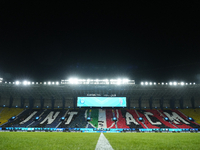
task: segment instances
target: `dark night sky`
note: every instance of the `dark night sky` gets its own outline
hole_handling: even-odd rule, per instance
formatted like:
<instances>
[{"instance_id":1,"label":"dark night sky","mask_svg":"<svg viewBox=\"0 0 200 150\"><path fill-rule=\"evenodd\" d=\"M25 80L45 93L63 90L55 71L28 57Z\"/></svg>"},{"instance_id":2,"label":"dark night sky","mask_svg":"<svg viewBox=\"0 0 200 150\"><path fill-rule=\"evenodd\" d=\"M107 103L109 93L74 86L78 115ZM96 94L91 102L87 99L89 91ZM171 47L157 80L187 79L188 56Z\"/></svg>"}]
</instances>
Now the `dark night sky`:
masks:
<instances>
[{"instance_id":1,"label":"dark night sky","mask_svg":"<svg viewBox=\"0 0 200 150\"><path fill-rule=\"evenodd\" d=\"M180 2L141 2L140 4L132 3L127 4L105 3L92 3L80 2L76 4L68 3L24 3L16 2L12 4L2 0L0 4L0 76L10 81L26 79L37 81L58 80L75 76L79 78L92 78L96 79L126 77L130 79L134 79L138 82L147 80L150 81L175 81L200 82L200 20L200 3L197 1L192 2L188 1L186 3Z\"/></svg>"}]
</instances>

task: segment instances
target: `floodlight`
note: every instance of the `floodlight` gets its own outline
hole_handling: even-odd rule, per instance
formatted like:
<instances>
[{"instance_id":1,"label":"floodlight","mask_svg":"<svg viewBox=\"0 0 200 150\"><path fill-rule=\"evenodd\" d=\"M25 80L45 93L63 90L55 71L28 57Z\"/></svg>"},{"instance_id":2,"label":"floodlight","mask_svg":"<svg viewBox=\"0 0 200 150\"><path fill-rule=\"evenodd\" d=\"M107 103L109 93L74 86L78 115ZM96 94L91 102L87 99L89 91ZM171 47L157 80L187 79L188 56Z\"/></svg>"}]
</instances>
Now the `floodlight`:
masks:
<instances>
[{"instance_id":1,"label":"floodlight","mask_svg":"<svg viewBox=\"0 0 200 150\"><path fill-rule=\"evenodd\" d=\"M123 79L123 83L128 83L128 79Z\"/></svg>"},{"instance_id":2,"label":"floodlight","mask_svg":"<svg viewBox=\"0 0 200 150\"><path fill-rule=\"evenodd\" d=\"M195 85L195 81L193 84Z\"/></svg>"},{"instance_id":3,"label":"floodlight","mask_svg":"<svg viewBox=\"0 0 200 150\"><path fill-rule=\"evenodd\" d=\"M164 85L164 83L162 81L162 85Z\"/></svg>"},{"instance_id":4,"label":"floodlight","mask_svg":"<svg viewBox=\"0 0 200 150\"><path fill-rule=\"evenodd\" d=\"M188 85L188 83L185 84Z\"/></svg>"},{"instance_id":5,"label":"floodlight","mask_svg":"<svg viewBox=\"0 0 200 150\"><path fill-rule=\"evenodd\" d=\"M56 85L60 84L58 83L60 82L56 82Z\"/></svg>"},{"instance_id":6,"label":"floodlight","mask_svg":"<svg viewBox=\"0 0 200 150\"><path fill-rule=\"evenodd\" d=\"M29 85L30 85L30 81L26 83L28 84Z\"/></svg>"},{"instance_id":7,"label":"floodlight","mask_svg":"<svg viewBox=\"0 0 200 150\"><path fill-rule=\"evenodd\" d=\"M10 120L14 120L16 117L16 116L14 116L10 118L12 119Z\"/></svg>"},{"instance_id":8,"label":"floodlight","mask_svg":"<svg viewBox=\"0 0 200 150\"><path fill-rule=\"evenodd\" d=\"M52 84L50 83L52 82L48 82L48 85Z\"/></svg>"},{"instance_id":9,"label":"floodlight","mask_svg":"<svg viewBox=\"0 0 200 150\"><path fill-rule=\"evenodd\" d=\"M34 119L35 121L39 120L39 118L38 116Z\"/></svg>"},{"instance_id":10,"label":"floodlight","mask_svg":"<svg viewBox=\"0 0 200 150\"><path fill-rule=\"evenodd\" d=\"M46 85L46 82L43 83Z\"/></svg>"},{"instance_id":11,"label":"floodlight","mask_svg":"<svg viewBox=\"0 0 200 150\"><path fill-rule=\"evenodd\" d=\"M173 82L173 85L177 85L177 82Z\"/></svg>"},{"instance_id":12,"label":"floodlight","mask_svg":"<svg viewBox=\"0 0 200 150\"><path fill-rule=\"evenodd\" d=\"M142 83L141 81L141 85L144 85L143 81Z\"/></svg>"},{"instance_id":13,"label":"floodlight","mask_svg":"<svg viewBox=\"0 0 200 150\"><path fill-rule=\"evenodd\" d=\"M145 85L148 85L148 82L145 82Z\"/></svg>"},{"instance_id":14,"label":"floodlight","mask_svg":"<svg viewBox=\"0 0 200 150\"><path fill-rule=\"evenodd\" d=\"M152 85L152 82L148 83L151 85Z\"/></svg>"},{"instance_id":15,"label":"floodlight","mask_svg":"<svg viewBox=\"0 0 200 150\"><path fill-rule=\"evenodd\" d=\"M16 107L18 107L17 104Z\"/></svg>"},{"instance_id":16,"label":"floodlight","mask_svg":"<svg viewBox=\"0 0 200 150\"><path fill-rule=\"evenodd\" d=\"M18 81L16 81L16 85L19 85L21 83Z\"/></svg>"},{"instance_id":17,"label":"floodlight","mask_svg":"<svg viewBox=\"0 0 200 150\"><path fill-rule=\"evenodd\" d=\"M169 85L172 85L172 82L169 82Z\"/></svg>"},{"instance_id":18,"label":"floodlight","mask_svg":"<svg viewBox=\"0 0 200 150\"><path fill-rule=\"evenodd\" d=\"M35 83L38 84L38 82Z\"/></svg>"},{"instance_id":19,"label":"floodlight","mask_svg":"<svg viewBox=\"0 0 200 150\"><path fill-rule=\"evenodd\" d=\"M117 84L121 84L121 79L118 79L117 82Z\"/></svg>"},{"instance_id":20,"label":"floodlight","mask_svg":"<svg viewBox=\"0 0 200 150\"><path fill-rule=\"evenodd\" d=\"M34 82L31 83L34 84Z\"/></svg>"},{"instance_id":21,"label":"floodlight","mask_svg":"<svg viewBox=\"0 0 200 150\"><path fill-rule=\"evenodd\" d=\"M181 85L184 85L184 82L181 82Z\"/></svg>"},{"instance_id":22,"label":"floodlight","mask_svg":"<svg viewBox=\"0 0 200 150\"><path fill-rule=\"evenodd\" d=\"M169 121L169 118L167 117L163 118L166 120L164 121Z\"/></svg>"},{"instance_id":23,"label":"floodlight","mask_svg":"<svg viewBox=\"0 0 200 150\"><path fill-rule=\"evenodd\" d=\"M141 121L144 119L141 117L139 117L138 120Z\"/></svg>"},{"instance_id":24,"label":"floodlight","mask_svg":"<svg viewBox=\"0 0 200 150\"><path fill-rule=\"evenodd\" d=\"M54 85L54 82L51 83Z\"/></svg>"},{"instance_id":25,"label":"floodlight","mask_svg":"<svg viewBox=\"0 0 200 150\"><path fill-rule=\"evenodd\" d=\"M188 117L188 120L193 121L194 121L194 119L190 117Z\"/></svg>"},{"instance_id":26,"label":"floodlight","mask_svg":"<svg viewBox=\"0 0 200 150\"><path fill-rule=\"evenodd\" d=\"M168 83L165 84L168 85Z\"/></svg>"},{"instance_id":27,"label":"floodlight","mask_svg":"<svg viewBox=\"0 0 200 150\"><path fill-rule=\"evenodd\" d=\"M71 84L77 84L78 83L78 79L76 78L70 78L69 81Z\"/></svg>"},{"instance_id":28,"label":"floodlight","mask_svg":"<svg viewBox=\"0 0 200 150\"><path fill-rule=\"evenodd\" d=\"M156 82L154 82L154 85L156 85Z\"/></svg>"},{"instance_id":29,"label":"floodlight","mask_svg":"<svg viewBox=\"0 0 200 150\"><path fill-rule=\"evenodd\" d=\"M191 82L190 85L192 84Z\"/></svg>"},{"instance_id":30,"label":"floodlight","mask_svg":"<svg viewBox=\"0 0 200 150\"><path fill-rule=\"evenodd\" d=\"M27 85L27 81L23 81L23 84L26 85Z\"/></svg>"}]
</instances>

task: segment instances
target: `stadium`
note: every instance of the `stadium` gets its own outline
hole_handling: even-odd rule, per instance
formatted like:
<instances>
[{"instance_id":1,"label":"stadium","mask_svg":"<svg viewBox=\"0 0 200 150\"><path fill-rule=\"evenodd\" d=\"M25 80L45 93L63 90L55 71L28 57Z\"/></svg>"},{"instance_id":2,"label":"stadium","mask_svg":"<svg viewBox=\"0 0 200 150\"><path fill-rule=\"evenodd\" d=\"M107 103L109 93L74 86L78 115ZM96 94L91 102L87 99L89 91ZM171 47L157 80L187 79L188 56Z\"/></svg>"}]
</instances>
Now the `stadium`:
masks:
<instances>
[{"instance_id":1,"label":"stadium","mask_svg":"<svg viewBox=\"0 0 200 150\"><path fill-rule=\"evenodd\" d=\"M1 77L0 90L0 125L1 137L9 133L15 133L21 136L20 134L26 134L31 136L28 138L45 134L41 136L56 136L60 135L70 137L71 142L74 143L74 139L77 136L87 140L86 143L90 142L91 138L97 139L93 144L79 144L71 145L67 143L69 149L94 149L105 149L110 147L112 149L148 149L152 149L156 148L160 149L188 149L192 145L192 149L199 149L199 143L194 147L195 142L188 142L188 146L183 142L186 138L191 136L191 140L196 137L197 141L199 140L199 134L194 134L200 132L200 86L194 83L174 82L167 83L163 82L158 83L154 82L142 82L136 85L134 80L122 79L82 79L72 78L67 80L39 82L25 81L20 81L10 82L4 81ZM130 145L123 144L117 141L122 137L126 140L140 139L149 136L159 143L157 137L169 140L169 147L159 145L153 146L147 145L143 147L137 143L132 145L130 140ZM108 141L104 141L97 145L98 138L108 139ZM194 133L192 134L179 134L177 133ZM14 145L8 142L6 146ZM175 145L176 142L180 142L177 147ZM168 139L172 136L172 142ZM107 147L101 147L107 145L104 143L108 143ZM58 149L57 144L54 149ZM182 137L173 137L174 135Z\"/></svg>"},{"instance_id":2,"label":"stadium","mask_svg":"<svg viewBox=\"0 0 200 150\"><path fill-rule=\"evenodd\" d=\"M199 54L200 46L199 11L200 1L132 1L128 2L120 1L111 2L97 1L38 1L0 1L0 81L0 150L62 150L66 149L73 150L186 150L200 150L200 63Z\"/></svg>"}]
</instances>

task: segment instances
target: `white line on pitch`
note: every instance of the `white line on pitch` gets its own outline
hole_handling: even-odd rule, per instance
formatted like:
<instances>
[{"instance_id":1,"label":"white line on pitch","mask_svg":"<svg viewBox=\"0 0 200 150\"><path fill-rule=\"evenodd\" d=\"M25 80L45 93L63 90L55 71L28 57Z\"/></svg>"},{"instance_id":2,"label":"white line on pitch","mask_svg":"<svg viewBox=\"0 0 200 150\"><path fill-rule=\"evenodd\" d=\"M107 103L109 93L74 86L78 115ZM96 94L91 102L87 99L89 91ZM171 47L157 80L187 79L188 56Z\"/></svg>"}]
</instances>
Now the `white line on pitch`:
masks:
<instances>
[{"instance_id":1,"label":"white line on pitch","mask_svg":"<svg viewBox=\"0 0 200 150\"><path fill-rule=\"evenodd\" d=\"M96 146L95 150L114 150L107 139L106 138L103 133L101 133Z\"/></svg>"}]
</instances>

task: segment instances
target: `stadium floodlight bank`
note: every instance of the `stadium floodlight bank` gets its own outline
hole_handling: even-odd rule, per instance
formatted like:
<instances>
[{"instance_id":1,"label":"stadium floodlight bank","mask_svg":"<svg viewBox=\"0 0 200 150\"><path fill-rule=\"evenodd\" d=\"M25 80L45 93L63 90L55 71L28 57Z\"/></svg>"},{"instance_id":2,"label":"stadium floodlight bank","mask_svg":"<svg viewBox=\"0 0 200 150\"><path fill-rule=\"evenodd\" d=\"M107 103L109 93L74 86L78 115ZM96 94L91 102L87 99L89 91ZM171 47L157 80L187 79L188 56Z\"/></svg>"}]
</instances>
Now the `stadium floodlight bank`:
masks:
<instances>
[{"instance_id":1,"label":"stadium floodlight bank","mask_svg":"<svg viewBox=\"0 0 200 150\"><path fill-rule=\"evenodd\" d=\"M118 85L125 84L135 84L135 80L121 79L109 79L111 80L107 79L100 79L102 80L96 79L80 79L70 78L72 79L65 80L61 80L61 84L114 84Z\"/></svg>"},{"instance_id":2,"label":"stadium floodlight bank","mask_svg":"<svg viewBox=\"0 0 200 150\"><path fill-rule=\"evenodd\" d=\"M0 78L0 83L2 83L3 82L3 78Z\"/></svg>"}]
</instances>

